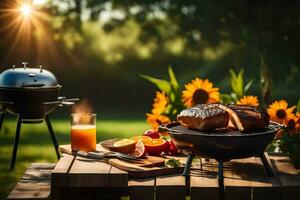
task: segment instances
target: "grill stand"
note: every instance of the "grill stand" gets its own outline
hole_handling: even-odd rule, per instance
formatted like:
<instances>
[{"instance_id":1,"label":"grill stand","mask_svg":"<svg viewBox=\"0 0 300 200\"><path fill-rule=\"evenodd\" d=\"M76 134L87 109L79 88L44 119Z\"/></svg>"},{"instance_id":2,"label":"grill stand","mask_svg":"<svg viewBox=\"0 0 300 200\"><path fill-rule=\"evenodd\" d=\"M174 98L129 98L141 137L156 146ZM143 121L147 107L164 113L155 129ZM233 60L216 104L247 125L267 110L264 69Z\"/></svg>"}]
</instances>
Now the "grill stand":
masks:
<instances>
[{"instance_id":1,"label":"grill stand","mask_svg":"<svg viewBox=\"0 0 300 200\"><path fill-rule=\"evenodd\" d=\"M16 131L16 134L14 139L14 143L11 160L10 166L10 170L12 170L14 168L16 160L18 146L21 129L22 123L39 123L43 122L43 120L41 121L33 122L29 122L25 120L23 120L21 115L18 115ZM61 158L58 150L58 144L53 130L49 116L47 115L44 120L46 121L47 127L53 144L55 148L57 159ZM5 111L2 110L0 114L0 132L2 127L5 115Z\"/></svg>"},{"instance_id":2,"label":"grill stand","mask_svg":"<svg viewBox=\"0 0 300 200\"><path fill-rule=\"evenodd\" d=\"M218 177L219 189L219 193L220 199L224 199L224 184L223 165L223 159L219 159L218 162ZM182 175L186 177L187 178L189 178L190 174L190 170L192 162L195 156L196 155L190 154L188 154L188 156L184 170ZM263 164L265 169L266 169L267 173L270 177L274 177L274 174L266 158L264 153L261 153L259 156ZM201 170L202 168L202 160L201 162Z\"/></svg>"},{"instance_id":3,"label":"grill stand","mask_svg":"<svg viewBox=\"0 0 300 200\"><path fill-rule=\"evenodd\" d=\"M5 114L3 110L0 110L0 132L2 128L2 127Z\"/></svg>"}]
</instances>

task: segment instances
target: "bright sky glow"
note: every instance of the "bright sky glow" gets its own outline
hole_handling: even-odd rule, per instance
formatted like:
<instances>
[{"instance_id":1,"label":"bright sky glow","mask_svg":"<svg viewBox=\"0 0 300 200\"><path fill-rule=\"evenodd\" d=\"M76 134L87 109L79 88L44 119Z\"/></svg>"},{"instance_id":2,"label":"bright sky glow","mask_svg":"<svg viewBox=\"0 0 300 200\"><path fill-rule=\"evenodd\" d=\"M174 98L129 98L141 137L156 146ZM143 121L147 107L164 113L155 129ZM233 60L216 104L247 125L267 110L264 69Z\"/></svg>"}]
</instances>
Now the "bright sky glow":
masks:
<instances>
[{"instance_id":1,"label":"bright sky glow","mask_svg":"<svg viewBox=\"0 0 300 200\"><path fill-rule=\"evenodd\" d=\"M25 5L22 5L20 9L23 16L27 17L28 16L31 14L31 6L27 4L23 4Z\"/></svg>"},{"instance_id":2,"label":"bright sky glow","mask_svg":"<svg viewBox=\"0 0 300 200\"><path fill-rule=\"evenodd\" d=\"M32 3L34 5L38 6L42 6L46 4L47 2L48 4L48 0L33 0Z\"/></svg>"}]
</instances>

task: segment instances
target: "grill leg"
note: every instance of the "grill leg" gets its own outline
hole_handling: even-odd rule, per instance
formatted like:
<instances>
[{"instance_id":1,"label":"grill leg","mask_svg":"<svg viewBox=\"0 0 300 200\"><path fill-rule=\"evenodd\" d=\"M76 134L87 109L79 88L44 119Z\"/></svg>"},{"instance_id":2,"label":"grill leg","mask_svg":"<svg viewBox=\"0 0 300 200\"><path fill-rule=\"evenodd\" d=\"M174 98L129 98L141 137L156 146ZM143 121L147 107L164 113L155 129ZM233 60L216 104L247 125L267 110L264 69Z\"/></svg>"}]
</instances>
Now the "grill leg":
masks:
<instances>
[{"instance_id":1,"label":"grill leg","mask_svg":"<svg viewBox=\"0 0 300 200\"><path fill-rule=\"evenodd\" d=\"M16 134L15 136L13 149L11 161L10 168L11 171L14 168L16 159L17 151L19 140L20 133L21 129L22 122L22 118L19 114L18 117L16 130Z\"/></svg>"},{"instance_id":2,"label":"grill leg","mask_svg":"<svg viewBox=\"0 0 300 200\"><path fill-rule=\"evenodd\" d=\"M188 177L190 173L190 169L192 162L192 161L195 156L193 154L189 154L187 160L184 170L182 176Z\"/></svg>"},{"instance_id":3,"label":"grill leg","mask_svg":"<svg viewBox=\"0 0 300 200\"><path fill-rule=\"evenodd\" d=\"M223 188L224 187L224 183L223 168L223 161L221 160L219 160L218 171L218 178L219 186Z\"/></svg>"},{"instance_id":4,"label":"grill leg","mask_svg":"<svg viewBox=\"0 0 300 200\"><path fill-rule=\"evenodd\" d=\"M55 148L57 159L61 158L60 157L60 155L58 149L58 144L53 130L48 114L45 118L46 123L48 128L49 133L52 140L52 142Z\"/></svg>"},{"instance_id":5,"label":"grill leg","mask_svg":"<svg viewBox=\"0 0 300 200\"><path fill-rule=\"evenodd\" d=\"M274 174L268 162L266 157L265 156L263 152L261 155L260 153L260 158L267 172L270 177L274 177Z\"/></svg>"},{"instance_id":6,"label":"grill leg","mask_svg":"<svg viewBox=\"0 0 300 200\"><path fill-rule=\"evenodd\" d=\"M218 175L219 191L219 198L220 200L224 200L225 199L224 186L224 182L223 167L223 160L221 159L217 162L219 162L218 169Z\"/></svg>"},{"instance_id":7,"label":"grill leg","mask_svg":"<svg viewBox=\"0 0 300 200\"><path fill-rule=\"evenodd\" d=\"M0 132L2 128L3 122L5 115L4 111L2 110L0 113Z\"/></svg>"}]
</instances>

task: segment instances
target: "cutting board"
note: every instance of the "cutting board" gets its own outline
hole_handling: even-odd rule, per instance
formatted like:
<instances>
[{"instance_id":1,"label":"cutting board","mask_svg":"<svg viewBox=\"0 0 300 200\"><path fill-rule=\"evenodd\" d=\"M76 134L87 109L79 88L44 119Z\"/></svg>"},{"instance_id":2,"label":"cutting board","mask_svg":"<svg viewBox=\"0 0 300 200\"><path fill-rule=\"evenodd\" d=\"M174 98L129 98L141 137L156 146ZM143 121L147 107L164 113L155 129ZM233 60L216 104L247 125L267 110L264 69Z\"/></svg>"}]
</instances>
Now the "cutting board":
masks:
<instances>
[{"instance_id":1,"label":"cutting board","mask_svg":"<svg viewBox=\"0 0 300 200\"><path fill-rule=\"evenodd\" d=\"M173 174L178 173L182 173L186 159L186 157L184 156L148 156L144 159L140 159L142 160L138 162L134 162L126 161L116 158L107 158L99 160L99 161L107 163L119 169L126 171L130 177L137 178L142 178L153 177L163 175ZM173 158L180 160L181 166L176 168L168 166L165 166L165 161L170 159ZM66 144L68 145L60 145L58 150L62 153L71 154L72 156L71 144ZM108 151L99 144L96 145L96 150L103 151Z\"/></svg>"}]
</instances>

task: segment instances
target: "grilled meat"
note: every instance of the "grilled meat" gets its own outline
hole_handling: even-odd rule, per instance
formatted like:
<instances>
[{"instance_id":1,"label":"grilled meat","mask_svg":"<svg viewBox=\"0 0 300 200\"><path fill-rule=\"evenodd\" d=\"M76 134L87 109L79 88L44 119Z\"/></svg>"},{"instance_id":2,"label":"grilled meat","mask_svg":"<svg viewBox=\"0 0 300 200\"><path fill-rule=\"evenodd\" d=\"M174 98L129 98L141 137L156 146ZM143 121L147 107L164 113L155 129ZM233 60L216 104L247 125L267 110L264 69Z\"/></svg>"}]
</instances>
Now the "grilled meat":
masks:
<instances>
[{"instance_id":1,"label":"grilled meat","mask_svg":"<svg viewBox=\"0 0 300 200\"><path fill-rule=\"evenodd\" d=\"M233 127L242 131L248 131L265 128L269 123L269 117L266 111L253 106L235 105L213 104L201 104L184 110L177 116L177 120L184 126L189 128L203 131L207 130L211 130L219 128Z\"/></svg>"},{"instance_id":2,"label":"grilled meat","mask_svg":"<svg viewBox=\"0 0 300 200\"><path fill-rule=\"evenodd\" d=\"M266 111L267 110L256 107L252 106L234 105L227 105L227 107L232 111L229 111L230 117L231 115L230 121L232 122L236 119L237 119L235 122L236 126L234 126L240 130L249 131L253 130L262 129L269 125L269 116ZM237 118L231 117L235 115L237 116Z\"/></svg>"},{"instance_id":3,"label":"grilled meat","mask_svg":"<svg viewBox=\"0 0 300 200\"><path fill-rule=\"evenodd\" d=\"M192 129L203 130L208 130L220 128L227 127L229 119L229 113L220 108L218 104L199 104L199 105L192 107L182 111L177 117L177 120L184 126Z\"/></svg>"}]
</instances>

